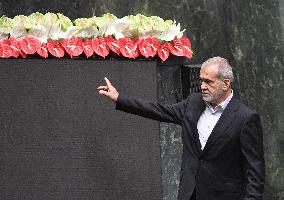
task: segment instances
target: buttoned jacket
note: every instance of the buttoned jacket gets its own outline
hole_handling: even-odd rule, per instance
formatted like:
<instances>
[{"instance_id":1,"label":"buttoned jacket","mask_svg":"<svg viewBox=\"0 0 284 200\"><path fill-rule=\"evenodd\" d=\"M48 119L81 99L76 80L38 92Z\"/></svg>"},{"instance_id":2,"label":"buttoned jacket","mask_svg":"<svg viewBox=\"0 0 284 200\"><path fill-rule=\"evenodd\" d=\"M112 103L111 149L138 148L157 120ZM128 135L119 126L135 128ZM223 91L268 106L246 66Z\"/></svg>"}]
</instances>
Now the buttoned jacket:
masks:
<instances>
[{"instance_id":1,"label":"buttoned jacket","mask_svg":"<svg viewBox=\"0 0 284 200\"><path fill-rule=\"evenodd\" d=\"M234 95L230 101L211 133L203 150L201 148L197 127L197 123L200 116L204 110L206 105L202 97L201 93L195 93L179 103L171 105L163 105L157 102L147 102L137 98L123 96L119 95L116 105L116 109L156 120L178 124L182 126L183 152L178 196L178 200L189 200L194 190L196 189L196 200L261 200L263 191L265 171L264 167L263 136L261 124L259 115L240 102Z\"/></svg>"}]
</instances>

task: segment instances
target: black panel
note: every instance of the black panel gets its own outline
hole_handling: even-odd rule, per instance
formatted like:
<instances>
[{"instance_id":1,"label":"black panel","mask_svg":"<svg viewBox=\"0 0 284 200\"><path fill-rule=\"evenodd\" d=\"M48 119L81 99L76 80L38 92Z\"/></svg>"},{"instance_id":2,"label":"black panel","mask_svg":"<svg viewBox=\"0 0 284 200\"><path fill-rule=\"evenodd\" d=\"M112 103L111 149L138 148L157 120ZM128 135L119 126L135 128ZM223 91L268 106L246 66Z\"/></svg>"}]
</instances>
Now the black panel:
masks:
<instances>
[{"instance_id":1,"label":"black panel","mask_svg":"<svg viewBox=\"0 0 284 200\"><path fill-rule=\"evenodd\" d=\"M201 91L200 84L201 83L199 77L200 65L184 65L181 69L182 90L184 100L188 95L195 92L199 92Z\"/></svg>"},{"instance_id":2,"label":"black panel","mask_svg":"<svg viewBox=\"0 0 284 200\"><path fill-rule=\"evenodd\" d=\"M159 123L154 121L121 112L114 109L114 104L98 94L95 88L104 82L103 77L108 77L121 93L142 97L147 100L157 100L156 62L152 61L92 60L50 59L46 60L24 59L15 59L13 60L0 60L0 186L0 199L26 199L30 200L47 199L57 199L80 200L91 199L102 200L109 199L118 200L133 199L137 200L162 199L159 130Z\"/></svg>"}]
</instances>

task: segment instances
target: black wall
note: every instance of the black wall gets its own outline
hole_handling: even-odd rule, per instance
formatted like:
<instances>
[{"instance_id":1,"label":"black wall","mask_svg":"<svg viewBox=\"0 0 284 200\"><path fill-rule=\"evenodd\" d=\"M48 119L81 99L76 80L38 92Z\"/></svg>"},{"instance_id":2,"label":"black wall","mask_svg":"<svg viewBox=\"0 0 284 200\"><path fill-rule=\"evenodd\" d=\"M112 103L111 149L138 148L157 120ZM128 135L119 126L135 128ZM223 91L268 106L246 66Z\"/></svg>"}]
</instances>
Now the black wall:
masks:
<instances>
[{"instance_id":1,"label":"black wall","mask_svg":"<svg viewBox=\"0 0 284 200\"><path fill-rule=\"evenodd\" d=\"M157 88L156 61L130 61L51 59L46 60L28 59L13 59L9 60L0 60L0 172L0 199L13 200L23 199L36 200L40 199L97 200L137 199L162 200L162 188L159 123L155 121L116 111L113 103L99 95L96 89L99 85L104 84L103 77L108 77L123 94L135 96L150 100L157 100Z\"/></svg>"}]
</instances>

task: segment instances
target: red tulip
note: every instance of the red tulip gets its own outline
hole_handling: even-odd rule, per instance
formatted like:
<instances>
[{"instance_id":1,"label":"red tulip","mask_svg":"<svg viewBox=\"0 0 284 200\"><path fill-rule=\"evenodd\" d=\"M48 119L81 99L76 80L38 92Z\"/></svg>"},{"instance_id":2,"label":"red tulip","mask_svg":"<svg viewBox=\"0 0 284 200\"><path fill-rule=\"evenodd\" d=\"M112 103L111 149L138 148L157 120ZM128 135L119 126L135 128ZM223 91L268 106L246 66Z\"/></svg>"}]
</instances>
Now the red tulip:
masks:
<instances>
[{"instance_id":1,"label":"red tulip","mask_svg":"<svg viewBox=\"0 0 284 200\"><path fill-rule=\"evenodd\" d=\"M110 49L115 53L118 55L120 55L121 51L120 53L121 46L121 42L120 40L116 40L112 37L110 35L107 39L107 44Z\"/></svg>"},{"instance_id":2,"label":"red tulip","mask_svg":"<svg viewBox=\"0 0 284 200\"><path fill-rule=\"evenodd\" d=\"M47 43L47 48L50 53L54 56L58 58L60 58L64 56L64 49L60 43L59 41L51 40L50 39Z\"/></svg>"},{"instance_id":3,"label":"red tulip","mask_svg":"<svg viewBox=\"0 0 284 200\"><path fill-rule=\"evenodd\" d=\"M183 56L183 46L181 41L179 40L181 39L174 39L172 43L169 44L169 48L171 53L176 56Z\"/></svg>"},{"instance_id":4,"label":"red tulip","mask_svg":"<svg viewBox=\"0 0 284 200\"><path fill-rule=\"evenodd\" d=\"M61 41L61 45L63 46L65 50L69 55L72 59L73 56L80 56L78 55L82 54L83 50L82 45L82 40L79 38L72 38L68 39L65 39Z\"/></svg>"},{"instance_id":5,"label":"red tulip","mask_svg":"<svg viewBox=\"0 0 284 200\"><path fill-rule=\"evenodd\" d=\"M159 45L158 40L157 38L149 38L151 37L147 38L142 40L141 41L138 46L139 48L140 53L145 57L147 58L150 57L154 57L156 55L158 48Z\"/></svg>"},{"instance_id":6,"label":"red tulip","mask_svg":"<svg viewBox=\"0 0 284 200\"><path fill-rule=\"evenodd\" d=\"M26 54L35 54L37 50L41 47L41 43L38 39L34 38L25 38L23 39L19 42L21 50Z\"/></svg>"},{"instance_id":7,"label":"red tulip","mask_svg":"<svg viewBox=\"0 0 284 200\"><path fill-rule=\"evenodd\" d=\"M136 37L133 41L128 37L123 37L125 38L121 38L119 39L121 46L121 52L124 57L131 58L135 58L139 56L138 45L138 43L141 41L137 38Z\"/></svg>"},{"instance_id":8,"label":"red tulip","mask_svg":"<svg viewBox=\"0 0 284 200\"><path fill-rule=\"evenodd\" d=\"M42 43L41 46L37 51L37 52L41 57L46 58L48 57L48 52L47 45L44 43Z\"/></svg>"},{"instance_id":9,"label":"red tulip","mask_svg":"<svg viewBox=\"0 0 284 200\"><path fill-rule=\"evenodd\" d=\"M83 51L85 54L87 58L88 58L93 55L94 51L92 47L92 40L90 39L86 39L86 40L82 42Z\"/></svg>"},{"instance_id":10,"label":"red tulip","mask_svg":"<svg viewBox=\"0 0 284 200\"><path fill-rule=\"evenodd\" d=\"M4 43L6 42L0 44L0 57L3 58L10 58L12 56L13 52L9 45L8 45Z\"/></svg>"},{"instance_id":11,"label":"red tulip","mask_svg":"<svg viewBox=\"0 0 284 200\"><path fill-rule=\"evenodd\" d=\"M192 53L193 53L191 49L191 44L189 39L185 37L183 37L180 39L182 44L183 44L183 55L188 58L191 59L192 57Z\"/></svg>"},{"instance_id":12,"label":"red tulip","mask_svg":"<svg viewBox=\"0 0 284 200\"><path fill-rule=\"evenodd\" d=\"M100 56L105 58L109 53L109 48L107 44L107 40L105 38L101 37L99 38L94 38L92 41L92 47L95 53Z\"/></svg>"},{"instance_id":13,"label":"red tulip","mask_svg":"<svg viewBox=\"0 0 284 200\"><path fill-rule=\"evenodd\" d=\"M165 44L161 44L159 47L158 51L158 55L162 61L164 61L168 58L170 54L169 43L163 43Z\"/></svg>"}]
</instances>

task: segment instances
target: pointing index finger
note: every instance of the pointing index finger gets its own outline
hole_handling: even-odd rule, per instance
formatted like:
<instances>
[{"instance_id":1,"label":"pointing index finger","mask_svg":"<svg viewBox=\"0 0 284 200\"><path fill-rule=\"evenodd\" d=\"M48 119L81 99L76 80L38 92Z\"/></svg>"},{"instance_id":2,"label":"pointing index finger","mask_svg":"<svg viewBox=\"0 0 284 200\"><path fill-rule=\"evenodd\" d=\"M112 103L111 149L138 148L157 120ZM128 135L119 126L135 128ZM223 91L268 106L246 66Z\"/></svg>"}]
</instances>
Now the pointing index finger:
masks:
<instances>
[{"instance_id":1,"label":"pointing index finger","mask_svg":"<svg viewBox=\"0 0 284 200\"><path fill-rule=\"evenodd\" d=\"M111 84L109 80L105 77L104 79L105 79L107 86L110 86Z\"/></svg>"}]
</instances>

